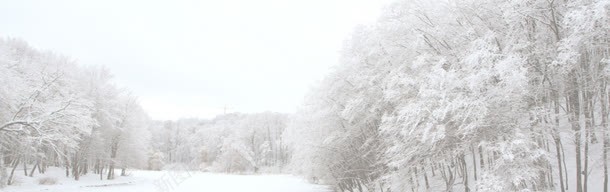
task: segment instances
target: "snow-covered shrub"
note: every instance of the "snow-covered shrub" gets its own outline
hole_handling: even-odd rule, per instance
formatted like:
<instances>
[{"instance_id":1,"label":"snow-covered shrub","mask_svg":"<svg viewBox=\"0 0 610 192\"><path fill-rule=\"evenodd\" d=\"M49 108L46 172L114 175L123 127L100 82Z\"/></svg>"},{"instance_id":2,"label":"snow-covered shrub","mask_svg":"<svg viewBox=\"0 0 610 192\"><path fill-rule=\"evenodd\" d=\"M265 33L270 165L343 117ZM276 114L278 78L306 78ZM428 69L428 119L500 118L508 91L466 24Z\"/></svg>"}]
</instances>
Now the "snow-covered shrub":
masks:
<instances>
[{"instance_id":1,"label":"snow-covered shrub","mask_svg":"<svg viewBox=\"0 0 610 192\"><path fill-rule=\"evenodd\" d=\"M148 169L151 170L156 170L158 171L162 169L164 164L162 160L163 158L163 154L160 152L155 152L149 157L148 164Z\"/></svg>"},{"instance_id":2,"label":"snow-covered shrub","mask_svg":"<svg viewBox=\"0 0 610 192\"><path fill-rule=\"evenodd\" d=\"M507 189L506 188L503 181L499 176L488 174L482 174L481 176L481 180L477 182L476 183L476 191L487 192L500 191L504 191Z\"/></svg>"},{"instance_id":3,"label":"snow-covered shrub","mask_svg":"<svg viewBox=\"0 0 610 192\"><path fill-rule=\"evenodd\" d=\"M57 179L53 177L45 177L38 179L38 183L41 185L53 185L57 184Z\"/></svg>"},{"instance_id":4,"label":"snow-covered shrub","mask_svg":"<svg viewBox=\"0 0 610 192\"><path fill-rule=\"evenodd\" d=\"M240 173L247 172L251 171L251 163L247 160L236 150L232 149L228 149L219 156L217 161L215 161L212 167L213 172L214 171L232 173Z\"/></svg>"}]
</instances>

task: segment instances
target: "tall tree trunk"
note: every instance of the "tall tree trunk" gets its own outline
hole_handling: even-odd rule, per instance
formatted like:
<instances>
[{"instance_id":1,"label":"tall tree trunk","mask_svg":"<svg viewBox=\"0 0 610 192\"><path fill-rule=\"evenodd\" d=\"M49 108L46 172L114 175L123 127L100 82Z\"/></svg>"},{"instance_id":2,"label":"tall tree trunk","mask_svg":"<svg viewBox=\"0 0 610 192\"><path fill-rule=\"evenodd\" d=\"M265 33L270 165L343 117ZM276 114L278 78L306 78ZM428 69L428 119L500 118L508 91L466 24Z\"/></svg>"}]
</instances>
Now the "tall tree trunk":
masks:
<instances>
[{"instance_id":1,"label":"tall tree trunk","mask_svg":"<svg viewBox=\"0 0 610 192\"><path fill-rule=\"evenodd\" d=\"M282 137L278 137L279 139L279 149L278 147L279 151L279 159L280 157L279 161L280 161L279 171L282 172L284 164L285 164L283 148L284 148L283 146Z\"/></svg>"},{"instance_id":2,"label":"tall tree trunk","mask_svg":"<svg viewBox=\"0 0 610 192\"><path fill-rule=\"evenodd\" d=\"M472 160L474 173L473 173L475 184L477 180L477 171L476 154L476 149L473 147L471 147L472 153Z\"/></svg>"},{"instance_id":3,"label":"tall tree trunk","mask_svg":"<svg viewBox=\"0 0 610 192\"><path fill-rule=\"evenodd\" d=\"M588 179L589 171L588 173L589 165L589 142L591 139L591 131L592 127L591 124L592 120L590 104L590 98L589 94L590 94L587 90L583 90L582 92L583 96L583 111L585 119L585 128L584 157L583 178L584 176L583 183L583 191L586 192L588 191ZM582 88L586 89L586 87Z\"/></svg>"},{"instance_id":4,"label":"tall tree trunk","mask_svg":"<svg viewBox=\"0 0 610 192\"><path fill-rule=\"evenodd\" d=\"M107 180L113 180L114 178L114 172L115 166L114 168L114 163L111 159L111 161L108 169Z\"/></svg>"},{"instance_id":5,"label":"tall tree trunk","mask_svg":"<svg viewBox=\"0 0 610 192\"><path fill-rule=\"evenodd\" d=\"M88 162L85 158L82 163L84 164L81 167L80 165L81 169L80 171L81 175L86 175L88 172Z\"/></svg>"},{"instance_id":6,"label":"tall tree trunk","mask_svg":"<svg viewBox=\"0 0 610 192\"><path fill-rule=\"evenodd\" d=\"M414 172L414 176L413 176L415 183L416 188L418 191L420 187L419 186L419 181L418 168L416 167L413 168Z\"/></svg>"},{"instance_id":7,"label":"tall tree trunk","mask_svg":"<svg viewBox=\"0 0 610 192\"><path fill-rule=\"evenodd\" d=\"M35 171L38 166L39 168L39 164L40 164L38 160L37 162L31 170L29 174L30 177L33 177L34 171Z\"/></svg>"},{"instance_id":8,"label":"tall tree trunk","mask_svg":"<svg viewBox=\"0 0 610 192\"><path fill-rule=\"evenodd\" d=\"M572 128L574 132L575 154L576 162L576 192L582 192L583 188L582 180L582 176L583 172L582 168L581 139L580 114L581 114L580 105L580 99L581 93L577 81L578 80L575 76L572 81L573 85L567 99L569 113L569 120Z\"/></svg>"},{"instance_id":9,"label":"tall tree trunk","mask_svg":"<svg viewBox=\"0 0 610 192\"><path fill-rule=\"evenodd\" d=\"M45 160L43 159L40 165L39 166L39 172L40 174L44 174L46 171L46 169L47 165Z\"/></svg>"},{"instance_id":10,"label":"tall tree trunk","mask_svg":"<svg viewBox=\"0 0 610 192\"><path fill-rule=\"evenodd\" d=\"M422 170L424 177L426 190L429 190L430 186L429 185L429 181L425 167L424 165L422 168Z\"/></svg>"},{"instance_id":11,"label":"tall tree trunk","mask_svg":"<svg viewBox=\"0 0 610 192\"><path fill-rule=\"evenodd\" d=\"M569 190L569 177L567 176L568 174L566 161L565 150L562 143L560 143L561 148L562 152L562 159L565 176L565 181L566 179L565 186L565 190Z\"/></svg>"},{"instance_id":12,"label":"tall tree trunk","mask_svg":"<svg viewBox=\"0 0 610 192\"><path fill-rule=\"evenodd\" d=\"M269 144L269 149L271 152L273 156L272 158L272 162L271 163L275 164L276 158L275 153L276 155L275 151L274 146L275 148L273 141L272 143L272 138L270 130L270 126L268 125L266 125L267 131L267 140ZM263 162L264 165L270 165L269 162ZM263 157L263 159L268 159L265 157Z\"/></svg>"},{"instance_id":13,"label":"tall tree trunk","mask_svg":"<svg viewBox=\"0 0 610 192\"><path fill-rule=\"evenodd\" d=\"M553 189L555 189L555 186L553 174L553 168L550 164L546 166L548 166L549 171L547 175L548 175L548 180L545 182L550 184L550 188Z\"/></svg>"},{"instance_id":14,"label":"tall tree trunk","mask_svg":"<svg viewBox=\"0 0 610 192\"><path fill-rule=\"evenodd\" d=\"M608 165L607 160L608 152L607 152L609 145L610 142L608 138L608 107L610 107L608 101L608 92L606 86L607 86L605 81L603 81L601 89L601 93L602 92L600 101L601 103L601 111L602 109L601 118L603 146L603 166L604 178L603 183L604 187L603 188L603 192L608 192Z\"/></svg>"},{"instance_id":15,"label":"tall tree trunk","mask_svg":"<svg viewBox=\"0 0 610 192\"><path fill-rule=\"evenodd\" d=\"M555 122L553 134L556 152L558 167L559 176L561 192L565 192L564 182L563 175L562 165L561 156L562 158L561 149L561 136L559 130L559 109L558 98L557 100L558 95L555 95L554 111L555 113L554 118Z\"/></svg>"},{"instance_id":16,"label":"tall tree trunk","mask_svg":"<svg viewBox=\"0 0 610 192\"><path fill-rule=\"evenodd\" d=\"M443 163L440 167L439 165L439 170L440 174L442 177L446 187L445 191L451 191L453 185L455 180L455 176L449 165L446 165L446 163Z\"/></svg>"},{"instance_id":17,"label":"tall tree trunk","mask_svg":"<svg viewBox=\"0 0 610 192\"><path fill-rule=\"evenodd\" d=\"M99 171L100 180L103 180L103 173L104 165L102 164L100 164Z\"/></svg>"},{"instance_id":18,"label":"tall tree trunk","mask_svg":"<svg viewBox=\"0 0 610 192\"><path fill-rule=\"evenodd\" d=\"M486 169L484 167L485 163L483 155L483 149L481 145L480 144L478 148L479 152L479 159L481 171L482 170Z\"/></svg>"},{"instance_id":19,"label":"tall tree trunk","mask_svg":"<svg viewBox=\"0 0 610 192\"><path fill-rule=\"evenodd\" d=\"M0 189L5 187L6 183L7 175L5 166L4 161L4 156L2 152L2 147L0 147Z\"/></svg>"},{"instance_id":20,"label":"tall tree trunk","mask_svg":"<svg viewBox=\"0 0 610 192\"><path fill-rule=\"evenodd\" d=\"M429 163L431 168L432 177L433 177L437 176L435 174L435 170L436 164L434 163Z\"/></svg>"},{"instance_id":21,"label":"tall tree trunk","mask_svg":"<svg viewBox=\"0 0 610 192\"><path fill-rule=\"evenodd\" d=\"M67 150L65 150L65 169L66 169L65 171L66 177L70 177L69 176L70 170L69 172L70 166L70 161L69 159Z\"/></svg>"},{"instance_id":22,"label":"tall tree trunk","mask_svg":"<svg viewBox=\"0 0 610 192\"><path fill-rule=\"evenodd\" d=\"M13 160L12 169L9 176L7 181L7 185L11 185L13 184L14 174L15 171L20 162L19 163L19 159L15 159Z\"/></svg>"},{"instance_id":23,"label":"tall tree trunk","mask_svg":"<svg viewBox=\"0 0 610 192\"><path fill-rule=\"evenodd\" d=\"M107 179L110 180L114 179L115 175L114 173L115 165L115 160L117 153L119 142L119 138L118 136L114 138L112 143L111 146L111 157L109 166L108 171Z\"/></svg>"},{"instance_id":24,"label":"tall tree trunk","mask_svg":"<svg viewBox=\"0 0 610 192\"><path fill-rule=\"evenodd\" d=\"M74 179L78 181L80 178L80 174L79 169L80 171L79 160L79 155L77 151L74 155L72 168L73 172Z\"/></svg>"},{"instance_id":25,"label":"tall tree trunk","mask_svg":"<svg viewBox=\"0 0 610 192\"><path fill-rule=\"evenodd\" d=\"M411 192L415 192L416 190L415 186L412 175L409 179L411 186L410 184L411 188Z\"/></svg>"},{"instance_id":26,"label":"tall tree trunk","mask_svg":"<svg viewBox=\"0 0 610 192\"><path fill-rule=\"evenodd\" d=\"M97 159L95 160L94 169L93 167L94 174L98 174L99 173L100 165L99 159Z\"/></svg>"},{"instance_id":27,"label":"tall tree trunk","mask_svg":"<svg viewBox=\"0 0 610 192\"><path fill-rule=\"evenodd\" d=\"M465 154L462 154L460 159L461 161L462 166L463 170L463 174L464 188L465 192L469 192L470 191L469 186L468 179L468 171L467 164L465 158Z\"/></svg>"},{"instance_id":28,"label":"tall tree trunk","mask_svg":"<svg viewBox=\"0 0 610 192\"><path fill-rule=\"evenodd\" d=\"M24 154L23 160L23 164L24 176L28 176L27 167L27 159L26 161L25 156Z\"/></svg>"}]
</instances>

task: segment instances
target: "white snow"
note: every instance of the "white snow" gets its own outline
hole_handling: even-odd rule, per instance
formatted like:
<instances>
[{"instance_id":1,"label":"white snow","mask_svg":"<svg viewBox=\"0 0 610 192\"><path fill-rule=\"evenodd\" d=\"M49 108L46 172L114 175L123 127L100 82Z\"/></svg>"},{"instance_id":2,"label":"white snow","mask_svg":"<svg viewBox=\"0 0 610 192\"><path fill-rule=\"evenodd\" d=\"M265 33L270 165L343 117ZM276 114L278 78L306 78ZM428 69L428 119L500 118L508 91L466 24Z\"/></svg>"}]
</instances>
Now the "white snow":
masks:
<instances>
[{"instance_id":1,"label":"white snow","mask_svg":"<svg viewBox=\"0 0 610 192\"><path fill-rule=\"evenodd\" d=\"M51 168L46 174L42 175L39 174L32 178L24 176L22 171L16 170L18 184L1 189L2 192L37 192L41 191L82 192L132 192L136 191L163 192L330 192L327 186L312 184L301 178L289 175L235 175L215 173L197 172L192 172L182 181L165 190L157 185L158 181L171 182L167 171L131 171L129 176L119 176L114 180L99 180L99 175L90 174L83 176L78 182L71 178L66 178L64 170L59 168ZM58 183L54 185L38 185L38 179L45 177L53 177L57 179ZM116 171L120 174L120 169Z\"/></svg>"}]
</instances>

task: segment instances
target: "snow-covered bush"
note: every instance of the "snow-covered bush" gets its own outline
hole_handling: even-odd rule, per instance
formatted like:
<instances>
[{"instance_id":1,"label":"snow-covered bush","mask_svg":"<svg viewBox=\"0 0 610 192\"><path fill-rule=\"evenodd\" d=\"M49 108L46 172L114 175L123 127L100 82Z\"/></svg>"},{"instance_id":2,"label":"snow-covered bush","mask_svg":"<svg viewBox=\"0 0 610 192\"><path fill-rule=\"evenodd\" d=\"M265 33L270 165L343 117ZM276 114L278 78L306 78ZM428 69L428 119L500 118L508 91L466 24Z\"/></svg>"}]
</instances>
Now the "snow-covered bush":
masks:
<instances>
[{"instance_id":1,"label":"snow-covered bush","mask_svg":"<svg viewBox=\"0 0 610 192\"><path fill-rule=\"evenodd\" d=\"M213 171L232 173L241 173L254 172L255 167L254 167L251 159L246 158L250 156L249 151L245 150L243 146L238 143L227 140L223 145L221 149L221 154L214 163L212 167Z\"/></svg>"},{"instance_id":2,"label":"snow-covered bush","mask_svg":"<svg viewBox=\"0 0 610 192\"><path fill-rule=\"evenodd\" d=\"M150 156L148 162L148 169L150 170L154 170L158 171L162 169L164 165L163 162L163 154L160 152L153 152Z\"/></svg>"},{"instance_id":3,"label":"snow-covered bush","mask_svg":"<svg viewBox=\"0 0 610 192\"><path fill-rule=\"evenodd\" d=\"M43 177L38 179L38 183L41 185L53 185L57 184L57 178L51 177Z\"/></svg>"}]
</instances>

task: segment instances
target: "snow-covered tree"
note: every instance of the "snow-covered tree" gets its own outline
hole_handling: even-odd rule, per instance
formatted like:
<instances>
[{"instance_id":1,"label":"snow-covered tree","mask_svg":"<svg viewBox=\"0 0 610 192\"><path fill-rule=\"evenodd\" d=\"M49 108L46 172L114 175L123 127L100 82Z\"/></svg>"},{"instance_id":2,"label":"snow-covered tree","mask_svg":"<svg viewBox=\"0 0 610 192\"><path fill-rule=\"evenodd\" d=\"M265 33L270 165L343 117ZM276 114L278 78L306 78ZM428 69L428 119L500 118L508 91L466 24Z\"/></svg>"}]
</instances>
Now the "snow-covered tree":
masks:
<instances>
[{"instance_id":1,"label":"snow-covered tree","mask_svg":"<svg viewBox=\"0 0 610 192\"><path fill-rule=\"evenodd\" d=\"M225 172L279 172L288 161L289 152L282 136L287 125L288 115L277 113L265 112L250 114L231 114L221 115L211 120L183 119L175 121L157 122L155 128L151 130L153 135L151 144L163 154L163 162L167 164L181 164L193 169L210 170Z\"/></svg>"},{"instance_id":2,"label":"snow-covered tree","mask_svg":"<svg viewBox=\"0 0 610 192\"><path fill-rule=\"evenodd\" d=\"M334 185L341 190L395 191L422 190L508 191L527 190L566 190L569 182L576 182L576 191L586 191L591 184L588 180L591 174L601 175L590 166L604 164L603 175L607 175L606 153L599 157L590 158L591 150L596 148L598 135L602 135L607 146L607 98L608 30L608 1L542 1L538 0L506 1L441 0L435 1L397 1L389 6L377 23L355 30L344 49L341 62L330 75L315 88L287 131L294 152L292 165L300 172ZM566 169L566 164L574 164L576 169ZM566 158L566 153L575 154L573 159ZM364 167L358 159L365 159ZM569 152L563 146L573 147Z\"/></svg>"},{"instance_id":3,"label":"snow-covered tree","mask_svg":"<svg viewBox=\"0 0 610 192\"><path fill-rule=\"evenodd\" d=\"M0 39L0 72L2 76L0 90L0 153L2 158L0 179L3 184L12 184L17 166L23 165L25 176L32 176L37 168L42 173L48 165L64 164L66 168L66 177L71 175L77 180L81 174L86 174L91 165L100 167L110 159L99 160L110 153L103 148L110 150L106 142L112 141L112 131L118 127L118 121L126 111L130 111L129 128L124 129L126 137L135 141L125 146L125 164L136 156L143 156L138 159L146 159L144 155L148 146L145 137L134 137L135 134L145 135L148 130L145 114L136 103L126 106L118 105L121 92L116 86L110 83L111 76L105 68L89 67L81 67L68 58L53 53L40 51L30 47L23 41L12 39ZM10 172L6 174L5 165L9 165ZM26 165L34 165L30 171ZM130 162L132 166L136 162Z\"/></svg>"}]
</instances>

